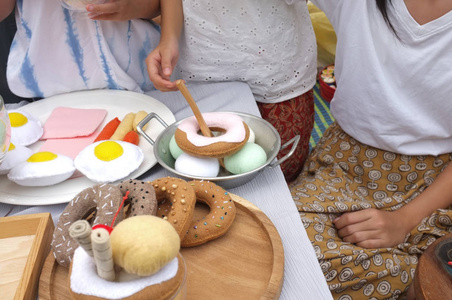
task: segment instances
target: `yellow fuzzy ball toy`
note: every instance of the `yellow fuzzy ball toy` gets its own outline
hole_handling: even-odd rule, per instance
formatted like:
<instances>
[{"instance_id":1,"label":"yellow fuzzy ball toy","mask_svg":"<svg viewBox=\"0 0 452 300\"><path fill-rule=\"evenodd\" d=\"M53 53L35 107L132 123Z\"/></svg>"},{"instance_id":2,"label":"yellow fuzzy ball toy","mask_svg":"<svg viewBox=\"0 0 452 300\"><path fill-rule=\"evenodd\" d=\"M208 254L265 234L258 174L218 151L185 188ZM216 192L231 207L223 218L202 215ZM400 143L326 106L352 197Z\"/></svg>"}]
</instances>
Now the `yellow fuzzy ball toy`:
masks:
<instances>
[{"instance_id":1,"label":"yellow fuzzy ball toy","mask_svg":"<svg viewBox=\"0 0 452 300\"><path fill-rule=\"evenodd\" d=\"M167 221L155 216L149 215L142 215L129 218L122 221L115 227L110 236L114 263L123 268L126 272L140 276L148 276L157 272L178 255L180 248L180 238L173 226Z\"/></svg>"}]
</instances>

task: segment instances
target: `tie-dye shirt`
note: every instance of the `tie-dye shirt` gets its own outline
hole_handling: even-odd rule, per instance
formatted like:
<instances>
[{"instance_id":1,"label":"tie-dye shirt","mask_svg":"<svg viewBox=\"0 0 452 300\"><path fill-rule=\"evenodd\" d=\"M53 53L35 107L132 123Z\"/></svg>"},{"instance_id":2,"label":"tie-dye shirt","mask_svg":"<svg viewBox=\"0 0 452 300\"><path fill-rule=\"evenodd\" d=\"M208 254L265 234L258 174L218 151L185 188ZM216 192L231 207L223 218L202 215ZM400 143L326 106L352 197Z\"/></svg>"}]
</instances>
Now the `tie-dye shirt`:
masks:
<instances>
[{"instance_id":1,"label":"tie-dye shirt","mask_svg":"<svg viewBox=\"0 0 452 300\"><path fill-rule=\"evenodd\" d=\"M58 0L47 0L43 1L29 0L17 0L16 15L17 30L8 59L7 76L9 87L17 95L28 98L40 98L73 91L96 89L119 89L140 92L146 92L154 89L147 72L145 58L159 42L160 34L160 27L150 21L138 19L120 22L112 21L94 21L88 18L85 12L75 12L63 8Z\"/></svg>"}]
</instances>

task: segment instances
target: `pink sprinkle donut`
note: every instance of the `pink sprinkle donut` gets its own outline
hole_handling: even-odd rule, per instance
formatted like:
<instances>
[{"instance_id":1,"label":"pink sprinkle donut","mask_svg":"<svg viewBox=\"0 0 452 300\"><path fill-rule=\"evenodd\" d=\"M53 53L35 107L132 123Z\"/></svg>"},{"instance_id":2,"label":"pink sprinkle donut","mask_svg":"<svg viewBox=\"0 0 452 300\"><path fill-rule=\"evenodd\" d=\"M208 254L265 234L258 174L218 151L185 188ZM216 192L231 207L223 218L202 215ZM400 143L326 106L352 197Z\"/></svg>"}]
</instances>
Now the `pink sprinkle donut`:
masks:
<instances>
[{"instance_id":1,"label":"pink sprinkle donut","mask_svg":"<svg viewBox=\"0 0 452 300\"><path fill-rule=\"evenodd\" d=\"M248 127L239 116L232 113L222 112L215 112L213 113L202 113L203 117L208 127L213 131L218 131L224 133L218 136L210 137L203 136L199 133L200 129L198 122L194 116L186 119L181 122L175 132L175 139L178 146L185 152L194 156L209 157L219 158L233 154L242 148L248 140L250 132Z\"/></svg>"}]
</instances>

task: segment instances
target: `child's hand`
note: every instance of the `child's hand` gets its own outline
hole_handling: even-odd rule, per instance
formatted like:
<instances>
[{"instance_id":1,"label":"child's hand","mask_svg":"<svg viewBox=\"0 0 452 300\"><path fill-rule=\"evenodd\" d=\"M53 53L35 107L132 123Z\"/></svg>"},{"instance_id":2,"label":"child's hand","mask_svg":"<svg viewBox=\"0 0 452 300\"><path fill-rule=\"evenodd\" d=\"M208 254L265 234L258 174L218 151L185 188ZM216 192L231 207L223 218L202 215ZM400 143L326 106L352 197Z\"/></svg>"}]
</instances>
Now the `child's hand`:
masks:
<instances>
[{"instance_id":1,"label":"child's hand","mask_svg":"<svg viewBox=\"0 0 452 300\"><path fill-rule=\"evenodd\" d=\"M94 20L99 20L122 21L141 18L144 19L150 19L156 17L159 13L159 1L157 0L149 1L151 0L110 0L103 4L90 4L86 5L86 9L88 12L88 17Z\"/></svg>"},{"instance_id":2,"label":"child's hand","mask_svg":"<svg viewBox=\"0 0 452 300\"><path fill-rule=\"evenodd\" d=\"M146 59L146 63L148 71L149 76L154 85L158 90L163 91L174 91L178 90L175 81L171 82L170 78L178 59L179 54L178 49L178 41L173 41L168 43L162 42L150 53Z\"/></svg>"},{"instance_id":3,"label":"child's hand","mask_svg":"<svg viewBox=\"0 0 452 300\"><path fill-rule=\"evenodd\" d=\"M404 221L404 217L397 211L382 211L372 208L359 211L344 213L333 221L338 231L338 235L344 240L342 241L353 243L360 247L367 248L380 248L393 247L403 242L407 234L410 232L411 228L406 228Z\"/></svg>"}]
</instances>

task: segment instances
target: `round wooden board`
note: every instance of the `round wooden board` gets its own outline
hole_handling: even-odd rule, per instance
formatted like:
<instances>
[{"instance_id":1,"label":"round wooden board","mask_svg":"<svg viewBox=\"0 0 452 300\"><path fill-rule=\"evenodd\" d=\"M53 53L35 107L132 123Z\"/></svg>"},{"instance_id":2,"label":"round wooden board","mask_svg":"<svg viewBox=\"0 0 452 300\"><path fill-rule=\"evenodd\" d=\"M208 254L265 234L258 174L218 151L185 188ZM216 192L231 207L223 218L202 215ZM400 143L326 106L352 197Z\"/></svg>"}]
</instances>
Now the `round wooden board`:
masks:
<instances>
[{"instance_id":1,"label":"round wooden board","mask_svg":"<svg viewBox=\"0 0 452 300\"><path fill-rule=\"evenodd\" d=\"M237 214L233 224L224 236L199 246L190 248L181 248L181 252L186 261L188 273L187 278L187 299L275 299L279 298L283 282L284 266L284 253L281 239L275 227L268 217L258 208L248 201L238 196L231 194L237 208ZM67 277L69 270L57 264L53 257L53 253L49 253L42 270L39 285L39 300L70 300ZM196 204L195 219L207 213L208 207Z\"/></svg>"}]
</instances>

